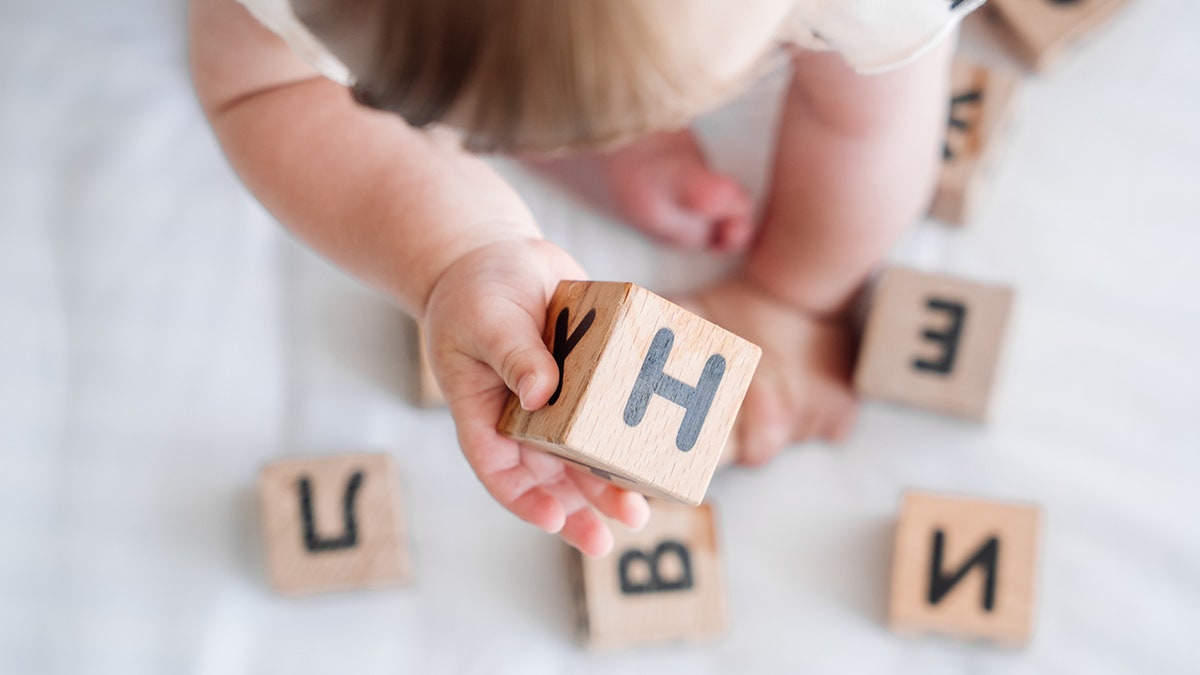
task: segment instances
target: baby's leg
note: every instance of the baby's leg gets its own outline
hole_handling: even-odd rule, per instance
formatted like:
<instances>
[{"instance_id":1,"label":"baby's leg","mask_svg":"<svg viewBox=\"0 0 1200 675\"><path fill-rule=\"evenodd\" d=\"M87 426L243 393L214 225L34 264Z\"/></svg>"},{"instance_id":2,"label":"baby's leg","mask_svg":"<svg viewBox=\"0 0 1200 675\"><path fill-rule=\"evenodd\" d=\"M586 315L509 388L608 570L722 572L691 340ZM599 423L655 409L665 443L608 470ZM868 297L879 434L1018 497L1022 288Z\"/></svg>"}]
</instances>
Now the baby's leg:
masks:
<instances>
[{"instance_id":1,"label":"baby's leg","mask_svg":"<svg viewBox=\"0 0 1200 675\"><path fill-rule=\"evenodd\" d=\"M732 251L743 250L752 236L752 205L749 195L735 179L710 169L691 131L653 133L611 152L589 153L556 160L528 160L531 166L563 182L589 200L609 207L624 220L663 242L687 248Z\"/></svg>"},{"instance_id":2,"label":"baby's leg","mask_svg":"<svg viewBox=\"0 0 1200 675\"><path fill-rule=\"evenodd\" d=\"M850 385L854 339L847 316L859 288L905 228L926 210L938 168L938 147L943 132L952 39L915 63L886 75L858 76L835 54L798 52L782 119L771 189L761 233L753 244L739 276L688 300L727 328L761 345L765 351L734 434L742 462L764 462L790 441L844 438L850 431L857 404Z\"/></svg>"}]
</instances>

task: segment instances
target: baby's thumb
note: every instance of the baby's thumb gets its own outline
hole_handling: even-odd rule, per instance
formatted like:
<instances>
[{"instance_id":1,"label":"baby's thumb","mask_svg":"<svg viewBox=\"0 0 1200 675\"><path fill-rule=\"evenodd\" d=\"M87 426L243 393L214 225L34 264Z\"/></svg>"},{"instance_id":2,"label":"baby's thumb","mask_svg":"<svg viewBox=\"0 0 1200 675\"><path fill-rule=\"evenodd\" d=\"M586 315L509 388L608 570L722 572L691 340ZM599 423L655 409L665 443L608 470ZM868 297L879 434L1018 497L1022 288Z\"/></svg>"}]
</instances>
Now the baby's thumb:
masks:
<instances>
[{"instance_id":1,"label":"baby's thumb","mask_svg":"<svg viewBox=\"0 0 1200 675\"><path fill-rule=\"evenodd\" d=\"M559 369L553 357L546 347L535 325L522 313L520 317L500 317L484 329L480 337L482 358L503 380L508 388L517 394L524 409L535 410L544 406L558 387Z\"/></svg>"}]
</instances>

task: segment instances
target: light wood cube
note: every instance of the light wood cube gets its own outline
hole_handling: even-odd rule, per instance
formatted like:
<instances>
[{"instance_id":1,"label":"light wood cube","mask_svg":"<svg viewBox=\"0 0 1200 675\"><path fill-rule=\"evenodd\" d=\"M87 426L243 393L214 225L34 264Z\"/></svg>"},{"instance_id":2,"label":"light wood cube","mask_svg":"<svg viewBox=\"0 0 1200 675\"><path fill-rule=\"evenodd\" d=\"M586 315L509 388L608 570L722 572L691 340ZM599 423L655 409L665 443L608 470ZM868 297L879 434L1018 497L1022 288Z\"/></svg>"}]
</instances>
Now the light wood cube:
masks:
<instances>
[{"instance_id":1,"label":"light wood cube","mask_svg":"<svg viewBox=\"0 0 1200 675\"><path fill-rule=\"evenodd\" d=\"M964 638L981 638L1011 645L1022 645L1031 638L1035 611L1040 519L1040 511L1034 506L925 493L909 493L904 496L896 532L889 609L889 625L895 631L906 634L933 632Z\"/></svg>"},{"instance_id":2,"label":"light wood cube","mask_svg":"<svg viewBox=\"0 0 1200 675\"><path fill-rule=\"evenodd\" d=\"M419 406L428 408L446 405L446 401L434 374L432 370L428 346L423 327L413 321L413 341L416 346L415 365L417 374L416 383L416 399Z\"/></svg>"},{"instance_id":3,"label":"light wood cube","mask_svg":"<svg viewBox=\"0 0 1200 675\"><path fill-rule=\"evenodd\" d=\"M953 65L949 119L938 189L931 211L932 215L946 223L960 225L967 223L973 217L984 192L986 177L998 153L1003 129L1012 115L1016 102L1019 77L1009 71L987 68L960 58Z\"/></svg>"},{"instance_id":4,"label":"light wood cube","mask_svg":"<svg viewBox=\"0 0 1200 675\"><path fill-rule=\"evenodd\" d=\"M1126 0L990 0L986 6L993 17L997 18L1007 28L1008 36L1020 59L1036 70L1046 71L1068 47L1104 23L1124 5Z\"/></svg>"},{"instance_id":5,"label":"light wood cube","mask_svg":"<svg viewBox=\"0 0 1200 675\"><path fill-rule=\"evenodd\" d=\"M985 420L990 412L998 370L1001 363L1015 297L1011 288L974 282L902 268L888 268L881 277L874 291L855 374L855 387L866 395L981 421Z\"/></svg>"},{"instance_id":6,"label":"light wood cube","mask_svg":"<svg viewBox=\"0 0 1200 675\"><path fill-rule=\"evenodd\" d=\"M271 585L280 593L298 595L405 584L411 575L397 473L391 456L380 454L349 454L323 457L299 457L272 462L262 469L259 480L259 502Z\"/></svg>"},{"instance_id":7,"label":"light wood cube","mask_svg":"<svg viewBox=\"0 0 1200 675\"><path fill-rule=\"evenodd\" d=\"M532 413L522 409L515 394L509 399L498 428L504 434L589 468L594 474L623 487L689 504L702 501L762 351L757 346L631 283L563 281L558 287L549 307L545 339L560 366L559 388L546 407Z\"/></svg>"},{"instance_id":8,"label":"light wood cube","mask_svg":"<svg viewBox=\"0 0 1200 675\"><path fill-rule=\"evenodd\" d=\"M706 503L694 508L656 500L651 503L652 515L648 525L640 532L634 533L614 524L615 547L611 555L598 559L586 558L571 548L569 565L577 606L581 639L592 648L605 649L666 642L711 640L727 630L726 592L713 507Z\"/></svg>"}]
</instances>

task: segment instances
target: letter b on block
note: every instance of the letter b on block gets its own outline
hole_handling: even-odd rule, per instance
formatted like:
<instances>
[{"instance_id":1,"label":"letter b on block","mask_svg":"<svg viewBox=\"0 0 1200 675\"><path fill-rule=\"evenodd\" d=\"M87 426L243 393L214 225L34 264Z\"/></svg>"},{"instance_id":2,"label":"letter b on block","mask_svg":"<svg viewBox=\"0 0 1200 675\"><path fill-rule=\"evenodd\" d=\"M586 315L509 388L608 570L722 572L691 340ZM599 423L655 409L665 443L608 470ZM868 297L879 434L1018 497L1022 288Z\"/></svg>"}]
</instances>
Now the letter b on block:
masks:
<instances>
[{"instance_id":1,"label":"letter b on block","mask_svg":"<svg viewBox=\"0 0 1200 675\"><path fill-rule=\"evenodd\" d=\"M855 374L856 389L867 395L982 421L989 415L1014 297L1011 289L894 267L885 272L875 290Z\"/></svg>"},{"instance_id":2,"label":"letter b on block","mask_svg":"<svg viewBox=\"0 0 1200 675\"><path fill-rule=\"evenodd\" d=\"M574 550L570 555L570 570L575 587L581 636L590 646L604 648L663 642L705 640L723 633L727 624L724 576L714 508L709 502L693 508L651 499L651 518L643 531L633 532L621 527L614 528L614 551L603 558L586 558Z\"/></svg>"},{"instance_id":3,"label":"letter b on block","mask_svg":"<svg viewBox=\"0 0 1200 675\"><path fill-rule=\"evenodd\" d=\"M691 561L691 557L686 546L678 541L669 540L661 543L650 553L634 548L622 553L618 563L618 575L621 592L628 595L634 594L689 590L694 584ZM664 573L662 565L672 558L677 562L679 569L669 576ZM644 565L646 579L635 581L633 569L640 564Z\"/></svg>"},{"instance_id":4,"label":"letter b on block","mask_svg":"<svg viewBox=\"0 0 1200 675\"><path fill-rule=\"evenodd\" d=\"M963 637L985 638L1014 645L1026 642L1032 634L1040 512L1031 506L923 493L905 494L896 533L888 624L900 633L936 632Z\"/></svg>"},{"instance_id":5,"label":"letter b on block","mask_svg":"<svg viewBox=\"0 0 1200 675\"><path fill-rule=\"evenodd\" d=\"M498 426L502 433L591 469L592 473L617 484L655 496L691 504L701 502L761 354L758 347L633 284L600 282L561 282L549 306L544 340L560 366L560 380L549 405L533 413L522 409L515 396L511 396Z\"/></svg>"}]
</instances>

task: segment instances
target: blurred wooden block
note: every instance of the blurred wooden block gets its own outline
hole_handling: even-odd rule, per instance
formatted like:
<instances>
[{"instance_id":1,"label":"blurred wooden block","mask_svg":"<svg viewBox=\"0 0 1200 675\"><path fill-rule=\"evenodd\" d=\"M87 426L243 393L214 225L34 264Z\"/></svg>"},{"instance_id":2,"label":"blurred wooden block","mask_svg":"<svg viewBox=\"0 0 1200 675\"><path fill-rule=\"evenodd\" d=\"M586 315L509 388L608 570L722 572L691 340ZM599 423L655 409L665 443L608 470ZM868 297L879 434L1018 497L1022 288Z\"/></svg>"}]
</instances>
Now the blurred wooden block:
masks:
<instances>
[{"instance_id":1,"label":"blurred wooden block","mask_svg":"<svg viewBox=\"0 0 1200 675\"><path fill-rule=\"evenodd\" d=\"M268 464L260 471L259 498L269 575L273 587L280 593L298 595L405 584L411 571L404 533L398 476L391 457L383 454L349 454L325 457L285 459Z\"/></svg>"},{"instance_id":2,"label":"blurred wooden block","mask_svg":"<svg viewBox=\"0 0 1200 675\"><path fill-rule=\"evenodd\" d=\"M1013 73L997 69L990 69L959 58L954 63L951 86L951 97L947 134L943 154L943 164L936 196L931 211L932 215L945 223L963 225L971 219L983 192L985 179L998 153L1003 129L1011 118L1016 102L1019 77Z\"/></svg>"},{"instance_id":3,"label":"blurred wooden block","mask_svg":"<svg viewBox=\"0 0 1200 675\"><path fill-rule=\"evenodd\" d=\"M1126 0L990 0L986 5L991 15L1002 23L1019 58L1033 68L1040 71L1046 71L1067 48L1110 18L1124 5Z\"/></svg>"},{"instance_id":4,"label":"blurred wooden block","mask_svg":"<svg viewBox=\"0 0 1200 675\"><path fill-rule=\"evenodd\" d=\"M416 345L417 397L417 403L422 407L436 407L446 405L446 401L434 374L432 368L427 344L423 327L414 322L415 330L414 341Z\"/></svg>"},{"instance_id":5,"label":"blurred wooden block","mask_svg":"<svg viewBox=\"0 0 1200 675\"><path fill-rule=\"evenodd\" d=\"M614 524L615 548L610 555L600 559L586 558L572 548L570 570L575 592L581 637L587 646L604 649L665 642L710 640L723 633L728 625L723 571L716 533L715 515L710 503L695 508L653 500L651 521L641 532L634 533Z\"/></svg>"},{"instance_id":6,"label":"blurred wooden block","mask_svg":"<svg viewBox=\"0 0 1200 675\"><path fill-rule=\"evenodd\" d=\"M531 413L522 409L516 396L510 397L498 427L502 433L586 467L594 474L623 487L689 504L698 504L703 498L761 354L760 348L631 283L564 282L558 287L549 307L545 339L560 366L560 387L547 407Z\"/></svg>"},{"instance_id":7,"label":"blurred wooden block","mask_svg":"<svg viewBox=\"0 0 1200 675\"><path fill-rule=\"evenodd\" d=\"M1015 293L1008 287L983 284L902 268L890 268L881 276L874 293L855 372L855 386L862 394L981 421L986 419L990 411L999 365L1002 359Z\"/></svg>"},{"instance_id":8,"label":"blurred wooden block","mask_svg":"<svg viewBox=\"0 0 1200 675\"><path fill-rule=\"evenodd\" d=\"M1026 644L1032 635L1035 606L1040 514L1035 506L922 493L909 493L904 496L895 537L888 623L893 630L903 633L935 632L958 637L987 639L1011 645Z\"/></svg>"}]
</instances>

